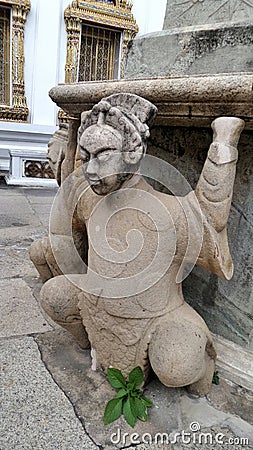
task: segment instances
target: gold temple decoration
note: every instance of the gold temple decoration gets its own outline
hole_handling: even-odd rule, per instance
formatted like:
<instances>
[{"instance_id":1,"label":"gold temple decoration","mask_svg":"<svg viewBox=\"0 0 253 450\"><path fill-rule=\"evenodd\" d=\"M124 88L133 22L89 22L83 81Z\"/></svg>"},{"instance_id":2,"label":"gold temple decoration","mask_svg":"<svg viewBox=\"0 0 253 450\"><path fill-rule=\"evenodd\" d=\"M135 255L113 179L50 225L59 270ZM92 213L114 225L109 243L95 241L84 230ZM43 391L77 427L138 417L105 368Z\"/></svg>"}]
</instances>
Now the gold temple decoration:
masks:
<instances>
[{"instance_id":1,"label":"gold temple decoration","mask_svg":"<svg viewBox=\"0 0 253 450\"><path fill-rule=\"evenodd\" d=\"M9 104L0 104L0 120L17 121L21 122L26 121L29 112L27 106L24 85L24 28L27 16L31 7L30 0L1 0L1 6L9 6L11 9L11 41L12 45L11 64L12 79L11 86L12 86Z\"/></svg>"},{"instance_id":2,"label":"gold temple decoration","mask_svg":"<svg viewBox=\"0 0 253 450\"><path fill-rule=\"evenodd\" d=\"M114 33L113 41L108 45L109 57L109 68L102 67L96 71L102 73L101 79L109 79L118 78L116 74L116 62L120 65L119 69L120 77L124 77L125 60L128 44L136 35L138 31L138 26L131 11L133 3L129 0L73 0L69 6L65 9L64 17L66 25L67 37L67 52L65 70L65 83L71 83L85 80L85 72L88 73L85 67L87 60L84 61L85 56L81 53L89 36L89 27L93 30L92 41L87 44L91 51L95 48L96 50L92 56L93 61L97 59L101 67L97 51L100 50L100 58L103 58L108 33ZM69 116L60 108L58 115L59 122L64 123L69 122ZM115 61L117 59L116 50L121 61ZM90 69L93 65L92 60L88 65ZM95 75L88 78L91 80L97 78ZM101 38L102 32L105 35ZM121 45L121 54L119 51ZM89 50L87 49L86 57Z\"/></svg>"},{"instance_id":3,"label":"gold temple decoration","mask_svg":"<svg viewBox=\"0 0 253 450\"><path fill-rule=\"evenodd\" d=\"M121 59L120 66L120 76L124 77L124 62L128 44L135 36L138 31L138 27L131 11L132 7L132 2L128 0L116 0L112 1L100 0L75 0L66 8L64 16L66 24L67 34L67 53L65 71L65 82L70 83L78 81L78 73L82 25L83 24L106 28L118 31L123 34ZM111 68L109 72L113 77L113 71Z\"/></svg>"},{"instance_id":4,"label":"gold temple decoration","mask_svg":"<svg viewBox=\"0 0 253 450\"><path fill-rule=\"evenodd\" d=\"M0 104L9 105L10 101L10 8L7 8L0 5Z\"/></svg>"}]
</instances>

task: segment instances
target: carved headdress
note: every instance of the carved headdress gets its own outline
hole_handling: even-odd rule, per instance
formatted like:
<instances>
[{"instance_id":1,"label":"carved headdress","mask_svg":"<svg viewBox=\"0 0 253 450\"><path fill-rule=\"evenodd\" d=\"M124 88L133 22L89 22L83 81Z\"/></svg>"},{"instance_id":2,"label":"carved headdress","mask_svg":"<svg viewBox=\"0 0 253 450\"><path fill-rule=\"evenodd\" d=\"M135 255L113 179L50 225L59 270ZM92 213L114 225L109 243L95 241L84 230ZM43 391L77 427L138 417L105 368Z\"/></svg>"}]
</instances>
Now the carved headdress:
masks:
<instances>
[{"instance_id":1,"label":"carved headdress","mask_svg":"<svg viewBox=\"0 0 253 450\"><path fill-rule=\"evenodd\" d=\"M149 128L157 112L157 108L152 103L145 99L136 95L127 93L121 93L117 94L114 94L108 97L104 98L89 111L81 113L81 125L79 129L78 136L79 140L85 129L86 129L92 125L102 125L106 124L111 126L121 132L123 136L123 148L142 145L144 150L146 149L146 141L149 136Z\"/></svg>"}]
</instances>

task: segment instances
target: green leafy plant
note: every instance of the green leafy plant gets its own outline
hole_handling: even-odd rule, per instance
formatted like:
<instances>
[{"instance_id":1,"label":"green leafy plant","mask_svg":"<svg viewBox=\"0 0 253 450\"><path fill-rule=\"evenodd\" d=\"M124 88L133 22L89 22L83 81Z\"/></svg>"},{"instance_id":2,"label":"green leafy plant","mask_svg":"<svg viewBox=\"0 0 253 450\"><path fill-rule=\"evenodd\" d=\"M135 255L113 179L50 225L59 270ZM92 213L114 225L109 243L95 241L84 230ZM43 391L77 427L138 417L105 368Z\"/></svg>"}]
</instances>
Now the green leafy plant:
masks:
<instances>
[{"instance_id":1,"label":"green leafy plant","mask_svg":"<svg viewBox=\"0 0 253 450\"><path fill-rule=\"evenodd\" d=\"M218 371L215 371L213 377L212 383L216 385L219 385L220 381L219 375Z\"/></svg>"},{"instance_id":2,"label":"green leafy plant","mask_svg":"<svg viewBox=\"0 0 253 450\"><path fill-rule=\"evenodd\" d=\"M105 425L107 425L118 419L121 415L123 413L125 419L131 427L135 426L137 419L144 421L147 421L147 408L153 406L153 404L150 400L143 396L143 391L140 387L145 379L141 367L136 367L131 371L127 380L126 381L121 371L115 368L108 368L107 376L110 383L117 391L116 397L109 401L106 406L103 419Z\"/></svg>"}]
</instances>

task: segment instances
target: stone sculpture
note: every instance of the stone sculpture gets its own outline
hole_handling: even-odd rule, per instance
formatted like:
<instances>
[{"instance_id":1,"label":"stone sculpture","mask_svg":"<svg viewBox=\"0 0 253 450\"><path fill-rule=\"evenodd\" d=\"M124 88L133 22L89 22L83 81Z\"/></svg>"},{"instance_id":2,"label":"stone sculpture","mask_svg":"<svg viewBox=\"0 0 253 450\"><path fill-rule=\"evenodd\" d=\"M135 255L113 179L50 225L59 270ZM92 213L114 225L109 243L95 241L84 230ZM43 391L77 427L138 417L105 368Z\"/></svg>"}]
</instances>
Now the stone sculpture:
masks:
<instances>
[{"instance_id":1,"label":"stone sculpture","mask_svg":"<svg viewBox=\"0 0 253 450\"><path fill-rule=\"evenodd\" d=\"M62 177L61 171L62 163L65 157L68 137L68 125L63 123L59 125L59 130L56 131L53 136L50 140L48 144L48 152L47 157L49 161L50 166L53 172L58 184L61 185Z\"/></svg>"},{"instance_id":2,"label":"stone sculpture","mask_svg":"<svg viewBox=\"0 0 253 450\"><path fill-rule=\"evenodd\" d=\"M168 386L188 386L193 393L205 394L209 391L213 375L216 355L211 335L204 321L183 299L181 280L184 266L189 263L195 263L226 279L232 278L233 266L228 246L226 228L231 203L237 156L237 145L244 123L241 119L233 117L220 117L212 123L214 135L202 172L195 190L182 197L161 193L153 189L140 174L140 164L145 154L150 125L156 114L156 107L147 100L132 94L115 94L103 99L89 111L82 114L78 137L79 149L82 165L73 172L63 184L53 207L50 226L50 236L32 244L30 256L45 283L41 292L42 306L52 319L73 334L84 349L91 346L92 366L106 371L109 366L119 368L127 375L133 367L140 365L147 377L151 366L162 383Z\"/></svg>"}]
</instances>

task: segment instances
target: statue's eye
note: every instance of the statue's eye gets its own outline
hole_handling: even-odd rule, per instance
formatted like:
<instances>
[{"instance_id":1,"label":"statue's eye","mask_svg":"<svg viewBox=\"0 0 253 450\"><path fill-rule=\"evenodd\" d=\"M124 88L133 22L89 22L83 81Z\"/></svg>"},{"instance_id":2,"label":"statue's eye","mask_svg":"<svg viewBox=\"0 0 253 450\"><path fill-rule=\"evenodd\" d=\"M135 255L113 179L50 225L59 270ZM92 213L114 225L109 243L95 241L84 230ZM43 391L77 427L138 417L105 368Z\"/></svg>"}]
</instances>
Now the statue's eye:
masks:
<instances>
[{"instance_id":1,"label":"statue's eye","mask_svg":"<svg viewBox=\"0 0 253 450\"><path fill-rule=\"evenodd\" d=\"M89 161L90 157L89 153L82 149L80 152L82 161L83 163L87 163Z\"/></svg>"},{"instance_id":2,"label":"statue's eye","mask_svg":"<svg viewBox=\"0 0 253 450\"><path fill-rule=\"evenodd\" d=\"M105 161L109 159L113 151L111 150L104 150L106 151L102 151L97 154L96 157L99 161Z\"/></svg>"}]
</instances>

